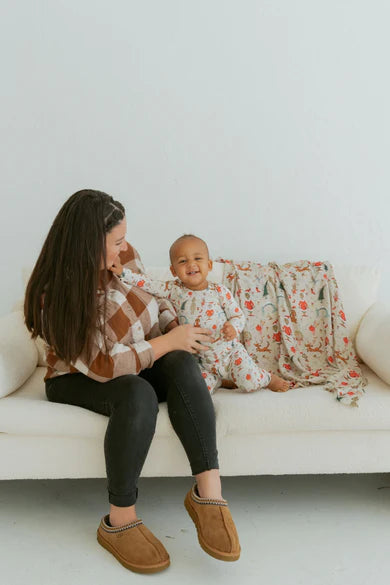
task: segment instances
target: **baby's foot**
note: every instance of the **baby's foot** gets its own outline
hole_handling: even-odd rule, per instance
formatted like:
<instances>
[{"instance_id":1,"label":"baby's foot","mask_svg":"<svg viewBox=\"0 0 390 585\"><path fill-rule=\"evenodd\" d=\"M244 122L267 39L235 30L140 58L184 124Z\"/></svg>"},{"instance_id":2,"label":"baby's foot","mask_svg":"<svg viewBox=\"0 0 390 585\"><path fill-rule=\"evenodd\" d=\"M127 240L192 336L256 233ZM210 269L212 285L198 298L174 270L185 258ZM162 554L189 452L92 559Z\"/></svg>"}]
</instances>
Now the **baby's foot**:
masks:
<instances>
[{"instance_id":1,"label":"baby's foot","mask_svg":"<svg viewBox=\"0 0 390 585\"><path fill-rule=\"evenodd\" d=\"M274 374L271 374L271 378L270 382L267 387L274 392L285 392L289 390L290 386L290 382Z\"/></svg>"}]
</instances>

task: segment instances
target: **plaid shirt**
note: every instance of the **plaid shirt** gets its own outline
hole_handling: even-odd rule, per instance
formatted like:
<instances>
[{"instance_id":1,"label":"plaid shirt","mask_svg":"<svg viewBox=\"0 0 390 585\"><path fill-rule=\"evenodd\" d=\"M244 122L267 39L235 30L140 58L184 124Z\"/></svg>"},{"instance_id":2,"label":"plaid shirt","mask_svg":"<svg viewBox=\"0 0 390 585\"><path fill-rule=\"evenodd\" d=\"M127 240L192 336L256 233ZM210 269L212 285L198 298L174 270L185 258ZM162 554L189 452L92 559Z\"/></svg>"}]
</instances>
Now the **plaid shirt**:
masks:
<instances>
[{"instance_id":1,"label":"plaid shirt","mask_svg":"<svg viewBox=\"0 0 390 585\"><path fill-rule=\"evenodd\" d=\"M168 301L156 298L135 286L130 288L121 282L118 276L111 272L107 290L107 312L105 322L105 337L98 327L93 342L90 360L87 361L85 351L76 360L69 365L57 357L50 347L46 346L46 358L48 366L45 380L61 375L71 373L82 373L100 382L105 382L117 377L127 374L138 374L142 369L151 367L155 361L153 349L148 340L160 336L170 322L177 318L171 304ZM121 264L135 272L145 272L138 253L129 243L127 250L120 253ZM102 290L97 290L97 300L99 308L103 308L104 294Z\"/></svg>"}]
</instances>

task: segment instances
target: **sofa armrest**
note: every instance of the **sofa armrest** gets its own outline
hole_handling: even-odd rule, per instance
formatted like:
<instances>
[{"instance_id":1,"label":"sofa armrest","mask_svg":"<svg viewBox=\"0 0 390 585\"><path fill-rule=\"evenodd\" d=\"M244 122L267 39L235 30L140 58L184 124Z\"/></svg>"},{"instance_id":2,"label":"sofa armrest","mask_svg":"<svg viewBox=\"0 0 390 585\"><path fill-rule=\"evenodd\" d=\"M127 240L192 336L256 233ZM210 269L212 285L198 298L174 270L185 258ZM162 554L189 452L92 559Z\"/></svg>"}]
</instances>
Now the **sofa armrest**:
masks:
<instances>
[{"instance_id":1,"label":"sofa armrest","mask_svg":"<svg viewBox=\"0 0 390 585\"><path fill-rule=\"evenodd\" d=\"M35 342L31 339L30 334L25 326L23 312L18 310L0 318L0 398L13 392L21 386L30 376L34 372L38 362L38 351Z\"/></svg>"},{"instance_id":2,"label":"sofa armrest","mask_svg":"<svg viewBox=\"0 0 390 585\"><path fill-rule=\"evenodd\" d=\"M364 316L360 324L356 337L356 348L358 355L366 365L367 365L385 382L390 385L390 362L389 358L390 344L390 309L382 303L377 302L370 307Z\"/></svg>"}]
</instances>

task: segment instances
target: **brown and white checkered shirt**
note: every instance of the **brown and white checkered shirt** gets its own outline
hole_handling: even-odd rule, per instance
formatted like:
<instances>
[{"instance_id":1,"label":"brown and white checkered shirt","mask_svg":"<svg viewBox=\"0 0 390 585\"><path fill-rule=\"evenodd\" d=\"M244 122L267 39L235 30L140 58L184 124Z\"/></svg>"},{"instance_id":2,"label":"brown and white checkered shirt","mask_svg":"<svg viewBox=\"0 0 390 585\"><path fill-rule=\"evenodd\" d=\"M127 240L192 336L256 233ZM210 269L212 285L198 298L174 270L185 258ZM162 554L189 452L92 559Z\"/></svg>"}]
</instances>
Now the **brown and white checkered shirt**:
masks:
<instances>
[{"instance_id":1,"label":"brown and white checkered shirt","mask_svg":"<svg viewBox=\"0 0 390 585\"><path fill-rule=\"evenodd\" d=\"M98 327L92 345L91 359L87 362L86 355L81 354L76 361L68 365L57 357L50 347L46 347L46 358L48 365L45 380L61 375L71 373L82 373L100 382L105 382L122 375L129 374L138 374L142 369L151 367L154 362L154 353L148 340L157 337L176 316L173 308L169 301L157 299L136 286L132 287L123 284L115 274L111 274L107 290L107 313L105 323L105 338ZM129 243L127 250L120 253L120 259L123 266L135 272L145 272L138 253ZM102 306L104 295L103 291L97 291L97 305Z\"/></svg>"}]
</instances>

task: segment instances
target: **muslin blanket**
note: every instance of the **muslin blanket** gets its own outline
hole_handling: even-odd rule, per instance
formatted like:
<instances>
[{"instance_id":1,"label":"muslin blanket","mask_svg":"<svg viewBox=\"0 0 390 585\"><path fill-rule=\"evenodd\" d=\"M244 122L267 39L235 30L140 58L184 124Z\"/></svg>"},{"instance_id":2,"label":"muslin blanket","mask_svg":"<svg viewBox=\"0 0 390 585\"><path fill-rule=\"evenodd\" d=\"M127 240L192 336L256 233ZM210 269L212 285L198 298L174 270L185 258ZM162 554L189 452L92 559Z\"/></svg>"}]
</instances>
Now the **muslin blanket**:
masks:
<instances>
[{"instance_id":1,"label":"muslin blanket","mask_svg":"<svg viewBox=\"0 0 390 585\"><path fill-rule=\"evenodd\" d=\"M242 336L242 341L251 356L259 366L294 382L294 388L318 384L324 385L326 390L335 393L337 400L345 404L356 406L367 382L361 371L351 342L346 331L346 319L332 265L328 262L310 262L305 260L281 265L271 262L266 265L248 261L238 263L218 258L218 262L225 263L223 284L231 290L246 315L246 324Z\"/></svg>"}]
</instances>

